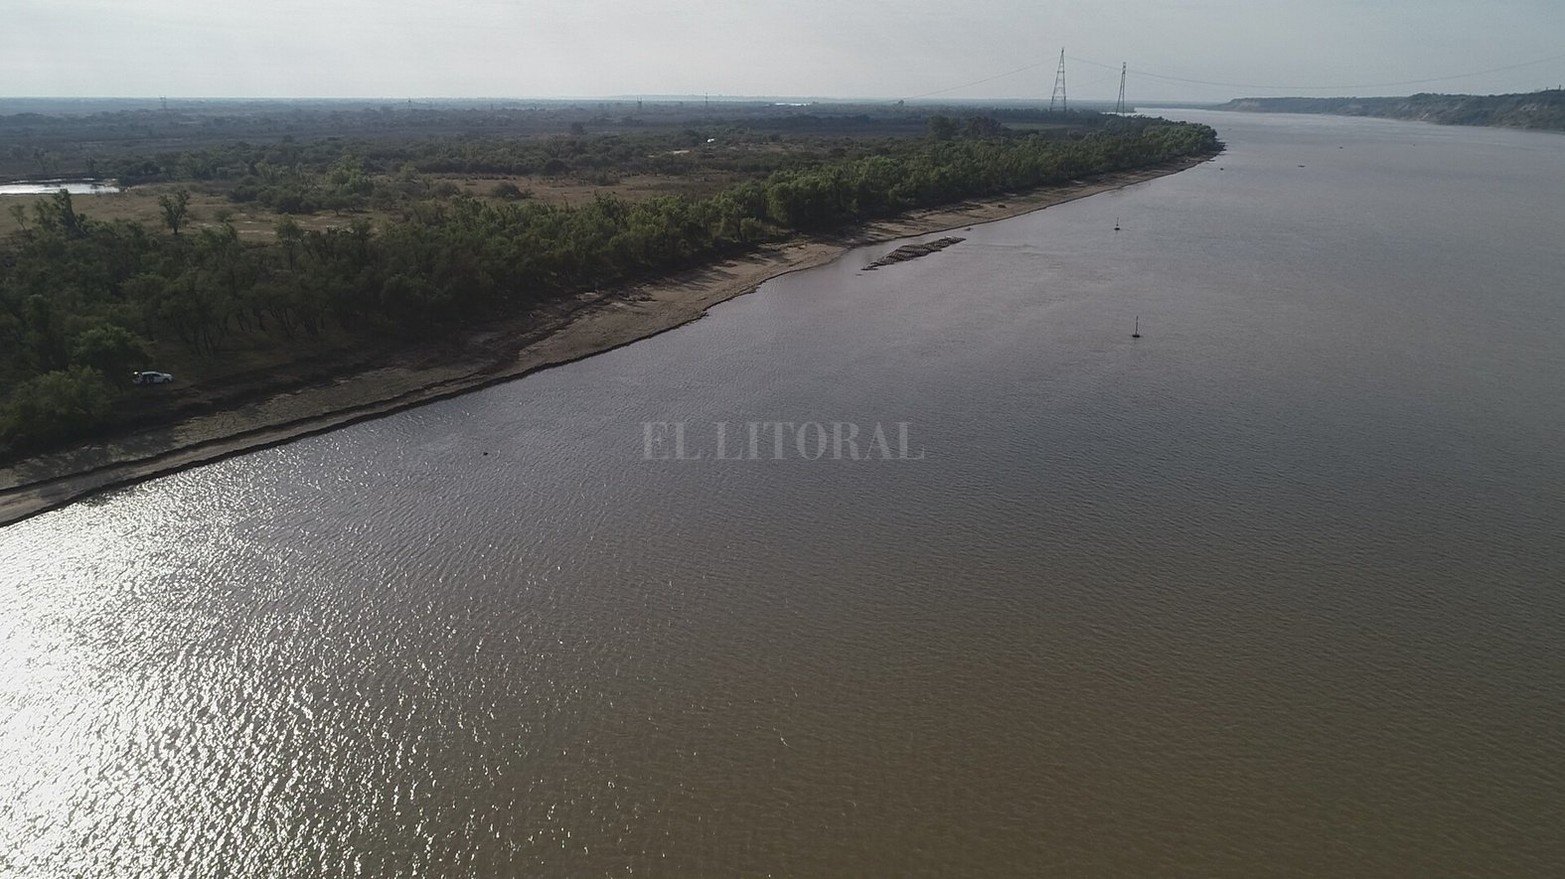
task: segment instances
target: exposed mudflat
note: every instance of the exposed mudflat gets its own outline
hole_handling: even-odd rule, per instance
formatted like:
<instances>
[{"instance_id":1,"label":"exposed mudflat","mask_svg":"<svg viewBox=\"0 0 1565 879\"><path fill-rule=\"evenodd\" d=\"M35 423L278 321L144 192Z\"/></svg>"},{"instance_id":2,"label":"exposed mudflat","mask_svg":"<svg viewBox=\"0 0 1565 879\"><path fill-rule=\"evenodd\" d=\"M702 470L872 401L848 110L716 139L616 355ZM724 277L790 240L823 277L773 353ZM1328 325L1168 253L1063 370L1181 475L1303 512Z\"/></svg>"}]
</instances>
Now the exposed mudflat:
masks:
<instances>
[{"instance_id":1,"label":"exposed mudflat","mask_svg":"<svg viewBox=\"0 0 1565 879\"><path fill-rule=\"evenodd\" d=\"M888 265L907 261L931 254L965 240L961 237L947 236L932 241L906 245L896 249L866 266L864 270L871 270Z\"/></svg>"}]
</instances>

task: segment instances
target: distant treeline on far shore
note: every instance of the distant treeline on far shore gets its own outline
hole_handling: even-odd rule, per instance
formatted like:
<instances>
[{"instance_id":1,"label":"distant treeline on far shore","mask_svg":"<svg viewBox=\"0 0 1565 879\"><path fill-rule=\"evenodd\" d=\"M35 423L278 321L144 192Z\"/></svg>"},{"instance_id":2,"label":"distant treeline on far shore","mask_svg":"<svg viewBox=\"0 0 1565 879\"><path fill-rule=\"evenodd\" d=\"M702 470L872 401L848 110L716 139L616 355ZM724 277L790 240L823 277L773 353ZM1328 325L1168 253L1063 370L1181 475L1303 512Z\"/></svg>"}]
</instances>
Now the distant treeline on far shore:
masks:
<instances>
[{"instance_id":1,"label":"distant treeline on far shore","mask_svg":"<svg viewBox=\"0 0 1565 879\"><path fill-rule=\"evenodd\" d=\"M1241 111L1365 116L1424 121L1440 124L1505 127L1565 131L1565 90L1559 88L1529 93L1496 95L1454 95L1423 93L1405 97L1358 98L1354 97L1322 98L1290 97L1260 98L1239 98L1222 105L1219 109Z\"/></svg>"}]
</instances>

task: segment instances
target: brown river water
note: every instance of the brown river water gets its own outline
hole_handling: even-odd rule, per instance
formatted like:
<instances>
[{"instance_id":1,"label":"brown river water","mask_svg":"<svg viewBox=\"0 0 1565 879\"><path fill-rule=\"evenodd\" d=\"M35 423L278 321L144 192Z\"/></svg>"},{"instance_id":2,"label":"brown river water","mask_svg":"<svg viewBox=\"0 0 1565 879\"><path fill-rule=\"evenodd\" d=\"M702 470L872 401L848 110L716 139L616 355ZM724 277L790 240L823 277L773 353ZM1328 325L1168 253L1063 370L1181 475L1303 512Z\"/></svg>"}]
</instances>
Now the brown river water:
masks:
<instances>
[{"instance_id":1,"label":"brown river water","mask_svg":"<svg viewBox=\"0 0 1565 879\"><path fill-rule=\"evenodd\" d=\"M861 249L832 265L780 278L677 331L527 379L102 495L0 530L0 877L1561 876L1565 862L1565 136L1384 121L1186 112L1219 127L1230 152L1189 172L957 234L965 241L913 262L860 271L895 244ZM826 452L763 432L754 456L743 433L749 422L821 423ZM836 459L828 434L835 422L860 428L861 460ZM727 422L729 457L713 461L717 423ZM891 460L867 441L880 425ZM681 423L687 458L669 454Z\"/></svg>"}]
</instances>

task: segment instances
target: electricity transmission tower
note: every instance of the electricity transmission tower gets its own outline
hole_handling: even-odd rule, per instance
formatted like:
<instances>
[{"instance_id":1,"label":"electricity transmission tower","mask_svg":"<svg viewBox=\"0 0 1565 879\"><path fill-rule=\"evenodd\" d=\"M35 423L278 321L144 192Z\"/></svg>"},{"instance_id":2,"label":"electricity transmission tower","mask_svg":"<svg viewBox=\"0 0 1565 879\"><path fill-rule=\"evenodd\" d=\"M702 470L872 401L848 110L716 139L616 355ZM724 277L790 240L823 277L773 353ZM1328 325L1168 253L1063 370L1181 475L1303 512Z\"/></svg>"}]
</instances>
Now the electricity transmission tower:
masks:
<instances>
[{"instance_id":1,"label":"electricity transmission tower","mask_svg":"<svg viewBox=\"0 0 1565 879\"><path fill-rule=\"evenodd\" d=\"M1050 112L1054 111L1057 103L1061 112L1068 111L1065 81L1065 50L1062 48L1055 82L1050 102Z\"/></svg>"},{"instance_id":2,"label":"electricity transmission tower","mask_svg":"<svg viewBox=\"0 0 1565 879\"><path fill-rule=\"evenodd\" d=\"M1122 66L1118 97L1115 109L1115 114L1123 114L1125 111L1125 95L1127 64L1122 61Z\"/></svg>"}]
</instances>

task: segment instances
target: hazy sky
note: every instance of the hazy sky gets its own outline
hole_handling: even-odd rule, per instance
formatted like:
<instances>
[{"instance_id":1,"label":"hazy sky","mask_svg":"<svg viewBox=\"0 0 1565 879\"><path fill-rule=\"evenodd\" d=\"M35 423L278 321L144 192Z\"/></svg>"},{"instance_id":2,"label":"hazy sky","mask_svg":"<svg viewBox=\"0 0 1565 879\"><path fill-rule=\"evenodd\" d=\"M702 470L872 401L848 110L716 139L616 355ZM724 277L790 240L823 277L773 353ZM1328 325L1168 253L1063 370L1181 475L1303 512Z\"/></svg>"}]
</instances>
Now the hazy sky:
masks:
<instances>
[{"instance_id":1,"label":"hazy sky","mask_svg":"<svg viewBox=\"0 0 1565 879\"><path fill-rule=\"evenodd\" d=\"M1048 97L1059 49L1067 48L1069 94L1078 99L1114 97L1120 60L1131 64L1130 100L1213 99L1259 94L1403 94L1417 91L1520 92L1565 82L1565 0L895 0L366 0L0 0L0 96L534 97L688 93L895 98L938 92L953 97ZM1528 67L1419 84L1377 85L1481 71L1551 57ZM959 89L951 88L1030 65L1041 66ZM1151 76L1234 84L1208 85Z\"/></svg>"}]
</instances>

